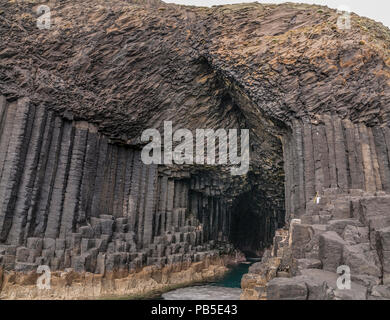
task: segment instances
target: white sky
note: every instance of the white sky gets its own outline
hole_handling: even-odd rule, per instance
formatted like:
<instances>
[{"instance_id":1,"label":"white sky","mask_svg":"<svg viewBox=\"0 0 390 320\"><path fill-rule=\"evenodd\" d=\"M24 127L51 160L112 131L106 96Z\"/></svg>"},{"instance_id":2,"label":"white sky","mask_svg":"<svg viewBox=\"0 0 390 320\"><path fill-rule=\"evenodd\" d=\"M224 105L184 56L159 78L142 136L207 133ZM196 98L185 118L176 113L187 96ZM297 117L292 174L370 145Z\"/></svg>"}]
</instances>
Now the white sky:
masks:
<instances>
[{"instance_id":1,"label":"white sky","mask_svg":"<svg viewBox=\"0 0 390 320\"><path fill-rule=\"evenodd\" d=\"M390 0L301 0L297 1L291 0L257 0L261 3L277 3L290 2L314 4L325 5L331 8L337 9L341 6L348 6L351 11L362 16L368 17L380 22L389 27L390 27ZM162 0L168 3L174 3L187 5L206 6L229 4L247 2L255 2L250 0Z\"/></svg>"}]
</instances>

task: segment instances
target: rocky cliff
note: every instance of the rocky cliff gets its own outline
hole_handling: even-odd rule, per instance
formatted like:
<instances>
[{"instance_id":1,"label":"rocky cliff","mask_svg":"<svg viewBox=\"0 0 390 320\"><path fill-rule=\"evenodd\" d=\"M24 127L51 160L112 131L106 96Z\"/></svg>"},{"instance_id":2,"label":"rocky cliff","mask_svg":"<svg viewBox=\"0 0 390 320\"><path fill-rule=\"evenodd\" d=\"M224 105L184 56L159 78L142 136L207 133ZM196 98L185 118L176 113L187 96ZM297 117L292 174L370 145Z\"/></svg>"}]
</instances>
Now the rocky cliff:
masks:
<instances>
[{"instance_id":1,"label":"rocky cliff","mask_svg":"<svg viewBox=\"0 0 390 320\"><path fill-rule=\"evenodd\" d=\"M219 255L235 255L235 248L250 254L261 254L274 240L275 230L295 219L302 219L311 237L291 242L290 269L299 259L318 259L325 270L335 273L326 263L328 254L302 248L309 242L316 248L317 230L333 232L328 227L347 219L345 224L366 230L370 238L359 238L351 250L369 252L374 258L376 285L387 284L389 263L386 240L386 227L390 225L390 205L387 196L390 191L389 66L390 31L378 23L352 14L351 30L337 28L338 13L325 7L287 4L280 5L246 4L205 8L170 5L157 1L108 1L91 0L80 3L73 1L49 1L51 20L50 29L37 29L37 2L2 1L0 11L0 171L0 256L2 293L8 298L17 286L34 283L24 275L32 276L39 265L49 265L52 271L99 276L98 282L137 275L143 279L142 268L152 265L161 269L174 265L183 272L194 263L212 261L218 266L225 264L216 260ZM225 166L146 165L140 160L141 132L149 127L163 131L164 121L172 121L174 129L250 129L250 171L244 176L232 176ZM169 285L170 280L156 275L154 287ZM336 263L360 264L356 259L339 258ZM345 230L341 228L330 237L341 236ZM355 272L362 277L368 272L360 270ZM196 268L209 268L209 262ZM76 290L70 296L84 295Z\"/></svg>"}]
</instances>

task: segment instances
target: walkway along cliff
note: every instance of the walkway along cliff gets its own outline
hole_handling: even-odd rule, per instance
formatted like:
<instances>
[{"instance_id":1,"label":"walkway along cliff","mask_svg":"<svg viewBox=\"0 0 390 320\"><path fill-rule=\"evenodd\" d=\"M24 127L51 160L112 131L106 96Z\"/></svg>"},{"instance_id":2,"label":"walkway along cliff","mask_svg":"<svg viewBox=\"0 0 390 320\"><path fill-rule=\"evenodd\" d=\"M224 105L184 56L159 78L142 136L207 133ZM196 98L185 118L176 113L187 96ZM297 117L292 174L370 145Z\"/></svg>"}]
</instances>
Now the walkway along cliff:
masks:
<instances>
[{"instance_id":1,"label":"walkway along cliff","mask_svg":"<svg viewBox=\"0 0 390 320\"><path fill-rule=\"evenodd\" d=\"M351 30L337 28L338 13L325 7L293 4L265 5L257 3L206 8L170 5L157 1L110 1L88 0L81 3L70 1L50 1L51 26L47 29L37 28L37 3L3 1L0 10L0 256L0 298L70 298L144 294L151 291L214 278L224 273L226 264L238 259L242 254L263 256L262 262L254 265L242 280L243 298L260 299L390 299L390 117L390 30L371 20L351 14ZM232 176L226 166L200 165L145 165L140 158L143 130L153 127L163 132L164 121L172 121L174 129L250 129L250 170L246 175ZM335 285L339 265L348 265L351 269L353 290L340 292ZM52 275L51 290L43 290L36 287L38 265L49 265Z\"/></svg>"}]
</instances>

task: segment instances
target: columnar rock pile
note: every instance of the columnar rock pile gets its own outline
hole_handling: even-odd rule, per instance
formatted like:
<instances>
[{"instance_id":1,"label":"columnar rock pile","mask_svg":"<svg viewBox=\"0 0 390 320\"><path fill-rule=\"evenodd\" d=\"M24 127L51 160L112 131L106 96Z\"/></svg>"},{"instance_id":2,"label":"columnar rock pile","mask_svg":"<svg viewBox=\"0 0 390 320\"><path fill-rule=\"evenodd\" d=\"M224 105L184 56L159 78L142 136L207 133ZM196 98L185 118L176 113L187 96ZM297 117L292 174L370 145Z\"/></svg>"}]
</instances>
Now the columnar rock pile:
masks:
<instances>
[{"instance_id":1,"label":"columnar rock pile","mask_svg":"<svg viewBox=\"0 0 390 320\"><path fill-rule=\"evenodd\" d=\"M41 264L50 265L53 271L72 267L79 272L84 271L102 273L116 269L136 269L146 265L199 261L216 249L220 252L231 253L232 247L227 240L230 226L230 213L223 192L227 186L213 179L212 174L198 174L193 176L187 171L172 172L154 165L142 164L139 151L110 143L107 138L97 133L95 128L87 123L64 120L41 107L36 108L25 99L9 104L1 97L1 108L4 128L1 143L1 186L0 191L1 207L0 216L1 234L0 261L6 270L33 271Z\"/></svg>"},{"instance_id":2,"label":"columnar rock pile","mask_svg":"<svg viewBox=\"0 0 390 320\"><path fill-rule=\"evenodd\" d=\"M325 114L317 117L311 121L295 121L292 134L286 138L284 147L286 179L286 210L290 213L289 220L294 222L296 217L300 223L292 223L289 236L291 241L288 246L276 236L273 252L275 257L265 256L264 266L251 267L254 275L244 277L243 286L246 290L242 298L255 297L271 299L326 299L330 298L347 299L390 298L389 257L389 246L388 241L390 222L389 170L390 130L387 126L372 128L333 116ZM337 268L343 265L350 267L353 285L351 290L338 290L336 286ZM266 285L265 277L269 280L273 277L277 277ZM288 273L283 272L287 259ZM279 243L284 243L284 247L278 251ZM331 295L329 288L334 290Z\"/></svg>"},{"instance_id":3,"label":"columnar rock pile","mask_svg":"<svg viewBox=\"0 0 390 320\"><path fill-rule=\"evenodd\" d=\"M2 132L0 141L1 179L0 197L1 209L0 214L1 236L0 253L1 277L7 295L25 297L40 297L33 291L19 291L11 286L13 273L35 273L39 265L49 265L52 272L61 271L102 275L115 274L129 282L127 275L139 271L146 266L181 266L184 270L196 262L213 261L220 267L219 255L237 255L230 240L232 212L232 198L251 186L240 178L233 181L229 174L216 173L205 168L182 168L145 165L140 159L141 150L114 143L97 131L95 126L84 121L73 121L60 117L40 106L34 106L27 98L8 103L2 95L0 101ZM56 287L54 297L74 297L77 293L65 294L62 287ZM183 281L204 279L195 273L190 279L182 273ZM96 295L92 286L82 292L87 296ZM116 292L101 285L102 293L111 294ZM180 284L177 280L170 279L165 285ZM161 287L157 284L149 284L150 289ZM264 224L265 230L276 226ZM204 271L207 279L212 279L211 275ZM138 293L139 287L134 287L134 292ZM133 292L124 290L123 295ZM29 278L28 285L34 284ZM272 234L272 229L266 232Z\"/></svg>"},{"instance_id":4,"label":"columnar rock pile","mask_svg":"<svg viewBox=\"0 0 390 320\"><path fill-rule=\"evenodd\" d=\"M262 262L253 265L248 274L243 277L242 285L244 290L242 299L275 299L322 300L339 299L370 300L390 298L389 250L390 214L390 195L381 192L371 193L356 189L347 194L336 188L323 190L319 203L308 202L306 213L301 219L292 219L289 230L285 229L280 231L285 237L280 237L277 233L273 247L264 256ZM346 289L337 284L337 279L343 275L339 266L347 267L350 273L351 287Z\"/></svg>"}]
</instances>

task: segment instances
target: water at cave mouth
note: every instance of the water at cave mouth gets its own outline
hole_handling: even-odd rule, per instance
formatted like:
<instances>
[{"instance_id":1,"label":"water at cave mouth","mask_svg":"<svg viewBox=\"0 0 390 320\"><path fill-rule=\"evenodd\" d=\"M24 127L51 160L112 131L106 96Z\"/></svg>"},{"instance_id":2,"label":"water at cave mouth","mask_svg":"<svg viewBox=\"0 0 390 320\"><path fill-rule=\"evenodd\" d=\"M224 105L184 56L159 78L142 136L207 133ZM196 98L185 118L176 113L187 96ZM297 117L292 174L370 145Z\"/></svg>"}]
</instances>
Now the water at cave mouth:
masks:
<instances>
[{"instance_id":1,"label":"water at cave mouth","mask_svg":"<svg viewBox=\"0 0 390 320\"><path fill-rule=\"evenodd\" d=\"M237 265L230 268L229 272L225 276L219 280L205 285L197 285L178 289L167 292L161 295L160 299L169 300L239 300L242 291L241 288L241 277L248 272L249 267L254 261L250 260L248 261Z\"/></svg>"}]
</instances>

